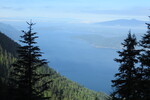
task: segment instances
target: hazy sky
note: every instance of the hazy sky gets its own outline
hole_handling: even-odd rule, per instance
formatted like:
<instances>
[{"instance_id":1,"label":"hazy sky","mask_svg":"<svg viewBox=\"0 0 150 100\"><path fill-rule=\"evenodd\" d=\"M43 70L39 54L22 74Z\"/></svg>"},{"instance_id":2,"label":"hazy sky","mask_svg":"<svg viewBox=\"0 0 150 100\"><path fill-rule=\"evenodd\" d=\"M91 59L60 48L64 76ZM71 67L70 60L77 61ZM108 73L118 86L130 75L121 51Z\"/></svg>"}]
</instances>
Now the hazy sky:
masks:
<instances>
[{"instance_id":1,"label":"hazy sky","mask_svg":"<svg viewBox=\"0 0 150 100\"><path fill-rule=\"evenodd\" d=\"M19 21L31 19L41 21L52 21L50 20L57 21L64 21L72 23L86 23L103 21L107 20L122 19L133 19L148 20L148 16L150 15L150 0L0 0L0 21Z\"/></svg>"}]
</instances>

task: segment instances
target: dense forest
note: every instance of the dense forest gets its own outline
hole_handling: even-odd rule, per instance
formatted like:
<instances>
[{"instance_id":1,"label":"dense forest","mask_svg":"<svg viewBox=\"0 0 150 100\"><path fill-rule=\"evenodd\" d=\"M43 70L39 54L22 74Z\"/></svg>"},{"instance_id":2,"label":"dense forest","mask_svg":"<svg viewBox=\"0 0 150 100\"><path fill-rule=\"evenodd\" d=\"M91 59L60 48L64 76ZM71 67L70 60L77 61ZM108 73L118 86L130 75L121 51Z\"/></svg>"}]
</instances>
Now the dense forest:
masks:
<instances>
[{"instance_id":1,"label":"dense forest","mask_svg":"<svg viewBox=\"0 0 150 100\"><path fill-rule=\"evenodd\" d=\"M44 78L47 80L51 80L53 81L49 83L49 88L45 91L44 92L44 97L50 97L49 100L106 100L110 98L109 96L103 93L96 92L88 89L62 76L51 68L46 64L42 67L38 68L37 72L47 74L49 74L49 77ZM18 57L18 53L17 51L20 46L20 45L15 42L4 34L0 32L0 96L1 100L9 100L13 99L13 92L10 91L13 91L9 88L12 88L8 85L9 83L9 77L11 76L10 72L12 72L12 67L11 67L14 62L16 62L16 61ZM44 83L45 81L46 80L41 80L40 83Z\"/></svg>"}]
</instances>

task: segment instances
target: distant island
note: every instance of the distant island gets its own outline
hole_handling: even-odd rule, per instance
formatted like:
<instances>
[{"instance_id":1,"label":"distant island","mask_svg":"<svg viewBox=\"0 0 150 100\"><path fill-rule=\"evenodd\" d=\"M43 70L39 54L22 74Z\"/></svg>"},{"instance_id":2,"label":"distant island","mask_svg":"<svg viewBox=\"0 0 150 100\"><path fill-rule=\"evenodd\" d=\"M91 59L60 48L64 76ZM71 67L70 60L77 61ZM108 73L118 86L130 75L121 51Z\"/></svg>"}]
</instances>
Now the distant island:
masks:
<instances>
[{"instance_id":1,"label":"distant island","mask_svg":"<svg viewBox=\"0 0 150 100\"><path fill-rule=\"evenodd\" d=\"M101 22L93 23L95 24L105 26L123 26L126 27L124 26L130 27L128 26L132 27L130 26L134 27L141 26L145 26L146 21L143 21L135 19L116 19L118 20L114 20Z\"/></svg>"}]
</instances>

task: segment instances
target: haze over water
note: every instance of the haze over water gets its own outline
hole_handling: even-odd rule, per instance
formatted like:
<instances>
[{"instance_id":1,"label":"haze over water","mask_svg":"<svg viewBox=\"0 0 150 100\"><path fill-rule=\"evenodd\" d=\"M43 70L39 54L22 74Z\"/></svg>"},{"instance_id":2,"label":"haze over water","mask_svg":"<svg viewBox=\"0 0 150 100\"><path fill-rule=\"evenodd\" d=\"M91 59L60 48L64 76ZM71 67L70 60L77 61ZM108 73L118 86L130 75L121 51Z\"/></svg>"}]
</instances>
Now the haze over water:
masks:
<instances>
[{"instance_id":1,"label":"haze over water","mask_svg":"<svg viewBox=\"0 0 150 100\"><path fill-rule=\"evenodd\" d=\"M18 30L26 30L26 26L25 22L31 19L36 23L34 30L39 33L39 37L38 41L39 45L44 53L44 57L48 59L49 65L61 74L70 79L81 84L88 88L98 91L102 91L108 93L112 92L111 85L111 81L118 68L118 64L112 60L118 56L117 52L119 48L114 46L115 44L119 45L130 29L138 36L138 37L146 31L146 27L136 26L137 27L123 26L118 25L116 26L101 26L96 23L107 21L122 19L133 21L137 20L146 21L148 20L149 12L149 8L150 0L111 0L113 1L107 0L23 0L25 1L17 0L1 0L0 6L0 10L1 14L0 17L0 22L10 24ZM105 44L100 46L99 44Z\"/></svg>"}]
</instances>

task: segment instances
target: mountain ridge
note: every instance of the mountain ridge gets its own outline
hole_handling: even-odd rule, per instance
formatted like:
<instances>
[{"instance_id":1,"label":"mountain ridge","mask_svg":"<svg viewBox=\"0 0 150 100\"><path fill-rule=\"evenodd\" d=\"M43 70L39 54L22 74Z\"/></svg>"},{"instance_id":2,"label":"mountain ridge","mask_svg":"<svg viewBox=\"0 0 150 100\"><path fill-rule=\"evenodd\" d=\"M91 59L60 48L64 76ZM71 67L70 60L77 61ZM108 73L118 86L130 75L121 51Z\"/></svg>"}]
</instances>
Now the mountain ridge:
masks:
<instances>
[{"instance_id":1,"label":"mountain ridge","mask_svg":"<svg viewBox=\"0 0 150 100\"><path fill-rule=\"evenodd\" d=\"M135 27L138 26L142 26L146 24L144 23L148 21L144 21L135 19L118 19L116 20L112 20L108 21L98 22L94 23L94 24L106 26L131 26Z\"/></svg>"},{"instance_id":2,"label":"mountain ridge","mask_svg":"<svg viewBox=\"0 0 150 100\"><path fill-rule=\"evenodd\" d=\"M6 36L7 34L7 36L15 41L18 41L20 32L15 28L12 26L12 25L1 22L0 23L0 32L5 33Z\"/></svg>"}]
</instances>

